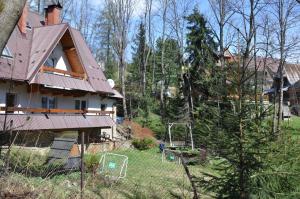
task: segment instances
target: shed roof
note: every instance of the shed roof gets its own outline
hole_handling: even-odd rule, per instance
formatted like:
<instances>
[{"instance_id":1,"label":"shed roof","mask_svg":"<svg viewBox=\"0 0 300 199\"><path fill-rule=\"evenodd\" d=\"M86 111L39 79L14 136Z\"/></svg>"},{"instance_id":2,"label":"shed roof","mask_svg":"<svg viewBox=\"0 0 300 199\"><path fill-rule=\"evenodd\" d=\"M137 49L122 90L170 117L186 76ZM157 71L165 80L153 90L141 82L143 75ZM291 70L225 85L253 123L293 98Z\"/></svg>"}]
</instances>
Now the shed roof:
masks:
<instances>
[{"instance_id":1,"label":"shed roof","mask_svg":"<svg viewBox=\"0 0 300 199\"><path fill-rule=\"evenodd\" d=\"M21 115L13 114L9 114L6 119L7 123L6 126L9 127L12 120L12 129L17 131L17 130L21 131L34 130L56 130L71 129L102 128L108 128L114 126L114 122L110 116L100 116L84 115L86 116L80 115L61 115L55 114L57 115L32 114L28 115L20 114ZM4 123L5 119L5 115L1 114L0 117L0 121L1 127Z\"/></svg>"}]
</instances>

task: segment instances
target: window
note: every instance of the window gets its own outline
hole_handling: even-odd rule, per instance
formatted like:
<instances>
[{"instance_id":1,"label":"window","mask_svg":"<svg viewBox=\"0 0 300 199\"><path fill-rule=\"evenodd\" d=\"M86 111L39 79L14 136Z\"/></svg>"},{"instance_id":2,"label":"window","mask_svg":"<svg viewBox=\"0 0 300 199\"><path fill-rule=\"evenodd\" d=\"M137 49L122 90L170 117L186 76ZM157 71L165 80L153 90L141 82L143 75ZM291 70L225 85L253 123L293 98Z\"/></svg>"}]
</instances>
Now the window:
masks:
<instances>
[{"instance_id":1,"label":"window","mask_svg":"<svg viewBox=\"0 0 300 199\"><path fill-rule=\"evenodd\" d=\"M7 57L13 58L12 57L12 55L10 51L6 45L2 53L2 56Z\"/></svg>"},{"instance_id":2,"label":"window","mask_svg":"<svg viewBox=\"0 0 300 199\"><path fill-rule=\"evenodd\" d=\"M83 110L87 109L87 101L85 100L75 100L75 109L78 110Z\"/></svg>"},{"instance_id":3,"label":"window","mask_svg":"<svg viewBox=\"0 0 300 199\"><path fill-rule=\"evenodd\" d=\"M101 111L105 111L107 107L107 105L105 104L101 104Z\"/></svg>"},{"instance_id":4,"label":"window","mask_svg":"<svg viewBox=\"0 0 300 199\"><path fill-rule=\"evenodd\" d=\"M14 93L6 93L6 107L15 107L16 103L16 94ZM7 113L13 113L13 111L7 111Z\"/></svg>"},{"instance_id":5,"label":"window","mask_svg":"<svg viewBox=\"0 0 300 199\"><path fill-rule=\"evenodd\" d=\"M57 104L56 99L55 97L48 97L44 96L43 98L42 96L42 108L49 109L54 109L58 106L55 105Z\"/></svg>"},{"instance_id":6,"label":"window","mask_svg":"<svg viewBox=\"0 0 300 199\"><path fill-rule=\"evenodd\" d=\"M56 63L56 59L54 58L48 58L45 63L46 68L47 67L51 67L54 68Z\"/></svg>"}]
</instances>

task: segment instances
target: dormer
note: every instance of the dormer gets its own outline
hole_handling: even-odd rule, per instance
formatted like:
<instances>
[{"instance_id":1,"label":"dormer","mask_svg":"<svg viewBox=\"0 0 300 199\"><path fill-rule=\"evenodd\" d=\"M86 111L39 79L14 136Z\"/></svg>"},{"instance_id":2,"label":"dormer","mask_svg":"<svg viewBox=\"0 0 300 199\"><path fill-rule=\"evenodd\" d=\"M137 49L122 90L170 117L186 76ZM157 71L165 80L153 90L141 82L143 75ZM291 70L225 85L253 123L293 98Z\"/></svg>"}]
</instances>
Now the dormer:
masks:
<instances>
[{"instance_id":1,"label":"dormer","mask_svg":"<svg viewBox=\"0 0 300 199\"><path fill-rule=\"evenodd\" d=\"M62 37L44 63L40 70L42 72L52 73L58 75L68 76L76 78L85 79L86 79L86 74L84 69L82 65L77 51L71 36L70 30L69 32L68 28Z\"/></svg>"}]
</instances>

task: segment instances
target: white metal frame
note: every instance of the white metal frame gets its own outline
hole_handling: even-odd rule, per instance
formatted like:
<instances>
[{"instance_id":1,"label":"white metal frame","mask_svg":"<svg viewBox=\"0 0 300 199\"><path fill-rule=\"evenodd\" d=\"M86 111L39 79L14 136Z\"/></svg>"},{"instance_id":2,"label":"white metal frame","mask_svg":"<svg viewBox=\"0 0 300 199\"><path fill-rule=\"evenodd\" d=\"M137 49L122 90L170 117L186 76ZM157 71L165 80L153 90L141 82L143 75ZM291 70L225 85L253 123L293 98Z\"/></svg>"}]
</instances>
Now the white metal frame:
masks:
<instances>
[{"instance_id":1,"label":"white metal frame","mask_svg":"<svg viewBox=\"0 0 300 199\"><path fill-rule=\"evenodd\" d=\"M171 129L173 125L175 125L179 124L184 125L189 128L189 132L191 140L191 144L192 150L194 150L194 146L193 137L191 123L168 123L168 131L170 146L172 147L174 146L172 142L172 136Z\"/></svg>"},{"instance_id":2,"label":"white metal frame","mask_svg":"<svg viewBox=\"0 0 300 199\"><path fill-rule=\"evenodd\" d=\"M105 177L111 177L109 178L116 177L117 179L118 180L122 178L125 178L127 174L128 157L127 156L113 153L106 153L102 155L100 161L99 160L99 165L101 166L98 173L103 174L104 170L105 162L107 154L108 155L110 155L124 158L119 175L120 176L115 176L105 175Z\"/></svg>"}]
</instances>

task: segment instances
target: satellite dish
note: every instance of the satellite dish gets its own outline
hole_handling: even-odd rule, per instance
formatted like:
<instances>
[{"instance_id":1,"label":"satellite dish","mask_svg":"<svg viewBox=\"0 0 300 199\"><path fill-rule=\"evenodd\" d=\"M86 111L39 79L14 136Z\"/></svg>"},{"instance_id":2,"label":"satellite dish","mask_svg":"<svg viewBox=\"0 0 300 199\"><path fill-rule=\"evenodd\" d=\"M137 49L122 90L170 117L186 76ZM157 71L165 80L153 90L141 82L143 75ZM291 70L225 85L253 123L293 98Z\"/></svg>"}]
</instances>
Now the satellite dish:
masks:
<instances>
[{"instance_id":1,"label":"satellite dish","mask_svg":"<svg viewBox=\"0 0 300 199\"><path fill-rule=\"evenodd\" d=\"M114 88L115 84L114 80L110 79L107 80L107 81L111 87L112 88Z\"/></svg>"}]
</instances>

